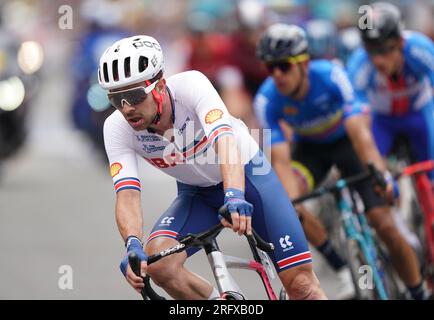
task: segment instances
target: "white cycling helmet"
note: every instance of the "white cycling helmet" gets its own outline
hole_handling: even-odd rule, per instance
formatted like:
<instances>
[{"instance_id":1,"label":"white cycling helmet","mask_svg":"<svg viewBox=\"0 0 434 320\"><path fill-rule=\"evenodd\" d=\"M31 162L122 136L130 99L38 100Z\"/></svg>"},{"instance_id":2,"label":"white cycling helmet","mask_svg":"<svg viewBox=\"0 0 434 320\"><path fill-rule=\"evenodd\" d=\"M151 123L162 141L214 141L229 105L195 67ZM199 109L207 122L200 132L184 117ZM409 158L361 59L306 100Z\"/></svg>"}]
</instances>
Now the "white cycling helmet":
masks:
<instances>
[{"instance_id":1,"label":"white cycling helmet","mask_svg":"<svg viewBox=\"0 0 434 320\"><path fill-rule=\"evenodd\" d=\"M105 89L114 89L126 86L147 80L151 80L152 84L158 80L152 81L161 71L164 71L164 59L162 49L160 45L156 39L150 36L141 35L131 37L122 39L116 42L107 49L102 55L99 62L98 77L100 85Z\"/></svg>"}]
</instances>

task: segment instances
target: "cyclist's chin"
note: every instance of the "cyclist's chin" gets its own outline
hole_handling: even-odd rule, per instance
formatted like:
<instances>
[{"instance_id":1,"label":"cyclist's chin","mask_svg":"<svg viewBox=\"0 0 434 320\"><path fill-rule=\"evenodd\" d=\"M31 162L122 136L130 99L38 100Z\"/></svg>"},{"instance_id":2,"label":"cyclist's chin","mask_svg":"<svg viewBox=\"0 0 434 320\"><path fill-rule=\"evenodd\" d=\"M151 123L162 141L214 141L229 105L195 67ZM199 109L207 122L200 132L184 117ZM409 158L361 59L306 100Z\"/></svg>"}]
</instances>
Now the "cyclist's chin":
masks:
<instances>
[{"instance_id":1,"label":"cyclist's chin","mask_svg":"<svg viewBox=\"0 0 434 320\"><path fill-rule=\"evenodd\" d=\"M144 118L141 118L135 121L128 121L131 127L136 131L141 131L146 129L151 125L151 121Z\"/></svg>"},{"instance_id":2,"label":"cyclist's chin","mask_svg":"<svg viewBox=\"0 0 434 320\"><path fill-rule=\"evenodd\" d=\"M276 84L277 86L277 88L280 94L285 95L289 95L292 91L292 87L291 89L288 85L284 84Z\"/></svg>"},{"instance_id":3,"label":"cyclist's chin","mask_svg":"<svg viewBox=\"0 0 434 320\"><path fill-rule=\"evenodd\" d=\"M386 77L389 77L393 75L394 71L393 67L383 66L377 66L377 69L379 73Z\"/></svg>"}]
</instances>

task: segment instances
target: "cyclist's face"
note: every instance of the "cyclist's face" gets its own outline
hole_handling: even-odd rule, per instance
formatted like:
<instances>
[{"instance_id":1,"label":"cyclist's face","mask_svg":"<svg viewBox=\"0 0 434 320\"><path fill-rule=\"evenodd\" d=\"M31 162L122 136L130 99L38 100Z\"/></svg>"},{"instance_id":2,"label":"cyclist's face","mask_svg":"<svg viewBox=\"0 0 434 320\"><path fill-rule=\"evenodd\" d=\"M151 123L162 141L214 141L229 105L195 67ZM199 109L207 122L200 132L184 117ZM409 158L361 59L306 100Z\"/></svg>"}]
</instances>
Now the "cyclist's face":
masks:
<instances>
[{"instance_id":1,"label":"cyclist's face","mask_svg":"<svg viewBox=\"0 0 434 320\"><path fill-rule=\"evenodd\" d=\"M275 66L271 65L267 65L267 68L270 74L273 78L277 88L279 92L283 95L288 95L292 93L297 87L299 83L302 79L301 74L301 69L304 65L301 65L301 68L296 64L289 63L285 63L281 65L277 64Z\"/></svg>"},{"instance_id":2,"label":"cyclist's face","mask_svg":"<svg viewBox=\"0 0 434 320\"><path fill-rule=\"evenodd\" d=\"M137 104L130 104L125 100L122 101L121 106L117 108L122 114L134 130L139 131L146 129L150 126L157 113L157 106L155 101L150 92L143 101ZM140 87L146 87L146 83L140 83L124 87L111 91L112 92L120 91L122 90Z\"/></svg>"},{"instance_id":3,"label":"cyclist's face","mask_svg":"<svg viewBox=\"0 0 434 320\"><path fill-rule=\"evenodd\" d=\"M402 63L403 58L402 53L402 49L403 45L402 40L396 40L388 40L380 50L375 50L371 51L367 50L371 60L374 65L379 72L386 76L391 76L400 70Z\"/></svg>"}]
</instances>

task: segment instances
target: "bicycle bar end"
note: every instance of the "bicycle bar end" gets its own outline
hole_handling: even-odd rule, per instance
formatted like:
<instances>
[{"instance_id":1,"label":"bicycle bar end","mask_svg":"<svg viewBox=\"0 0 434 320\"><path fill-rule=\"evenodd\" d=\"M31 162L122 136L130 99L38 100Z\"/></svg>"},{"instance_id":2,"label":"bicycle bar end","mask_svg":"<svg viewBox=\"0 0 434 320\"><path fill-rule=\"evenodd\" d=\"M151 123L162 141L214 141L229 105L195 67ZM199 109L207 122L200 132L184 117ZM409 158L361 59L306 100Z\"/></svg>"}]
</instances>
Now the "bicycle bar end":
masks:
<instances>
[{"instance_id":1,"label":"bicycle bar end","mask_svg":"<svg viewBox=\"0 0 434 320\"><path fill-rule=\"evenodd\" d=\"M128 256L129 263L131 268L134 273L135 274L140 277L141 276L140 271L141 267L140 265L140 261L136 253L134 252L130 252Z\"/></svg>"},{"instance_id":2,"label":"bicycle bar end","mask_svg":"<svg viewBox=\"0 0 434 320\"><path fill-rule=\"evenodd\" d=\"M130 252L128 256L128 260L131 268L135 275L136 275L139 277L141 277L141 264L140 260L135 252ZM148 300L148 296L146 292L146 290L142 289L140 293L141 293L142 297L144 300Z\"/></svg>"}]
</instances>

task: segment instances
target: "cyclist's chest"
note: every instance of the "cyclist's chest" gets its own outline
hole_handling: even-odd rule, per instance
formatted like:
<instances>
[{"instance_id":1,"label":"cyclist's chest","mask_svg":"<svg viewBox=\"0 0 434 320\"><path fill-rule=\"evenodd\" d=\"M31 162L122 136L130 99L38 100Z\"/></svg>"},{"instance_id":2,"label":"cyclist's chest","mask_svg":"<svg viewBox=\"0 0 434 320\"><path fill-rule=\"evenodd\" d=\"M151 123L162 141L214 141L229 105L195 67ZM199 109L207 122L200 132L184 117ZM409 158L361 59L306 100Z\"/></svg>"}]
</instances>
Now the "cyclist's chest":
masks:
<instances>
[{"instance_id":1,"label":"cyclist's chest","mask_svg":"<svg viewBox=\"0 0 434 320\"><path fill-rule=\"evenodd\" d=\"M405 97L410 97L416 95L421 92L424 86L425 77L414 70L409 66L405 64L403 71L397 76L393 78L388 78L377 72L372 75L370 81L370 90L371 94L376 95L380 97L385 97L393 99Z\"/></svg>"},{"instance_id":2,"label":"cyclist's chest","mask_svg":"<svg viewBox=\"0 0 434 320\"><path fill-rule=\"evenodd\" d=\"M189 158L197 156L205 152L207 145L207 138L201 125L196 115L188 112L176 113L175 121L172 128L166 131L163 136L146 131L136 133L133 140L134 148L137 154L152 164L161 164L160 168L166 168L165 164L173 164L172 167L178 164L185 163Z\"/></svg>"},{"instance_id":3,"label":"cyclist's chest","mask_svg":"<svg viewBox=\"0 0 434 320\"><path fill-rule=\"evenodd\" d=\"M282 110L282 116L285 121L295 128L314 127L323 123L334 119L342 115L342 103L335 98L331 93L325 92L318 92L314 94L310 94L302 101L292 101L288 99L284 103Z\"/></svg>"}]
</instances>

